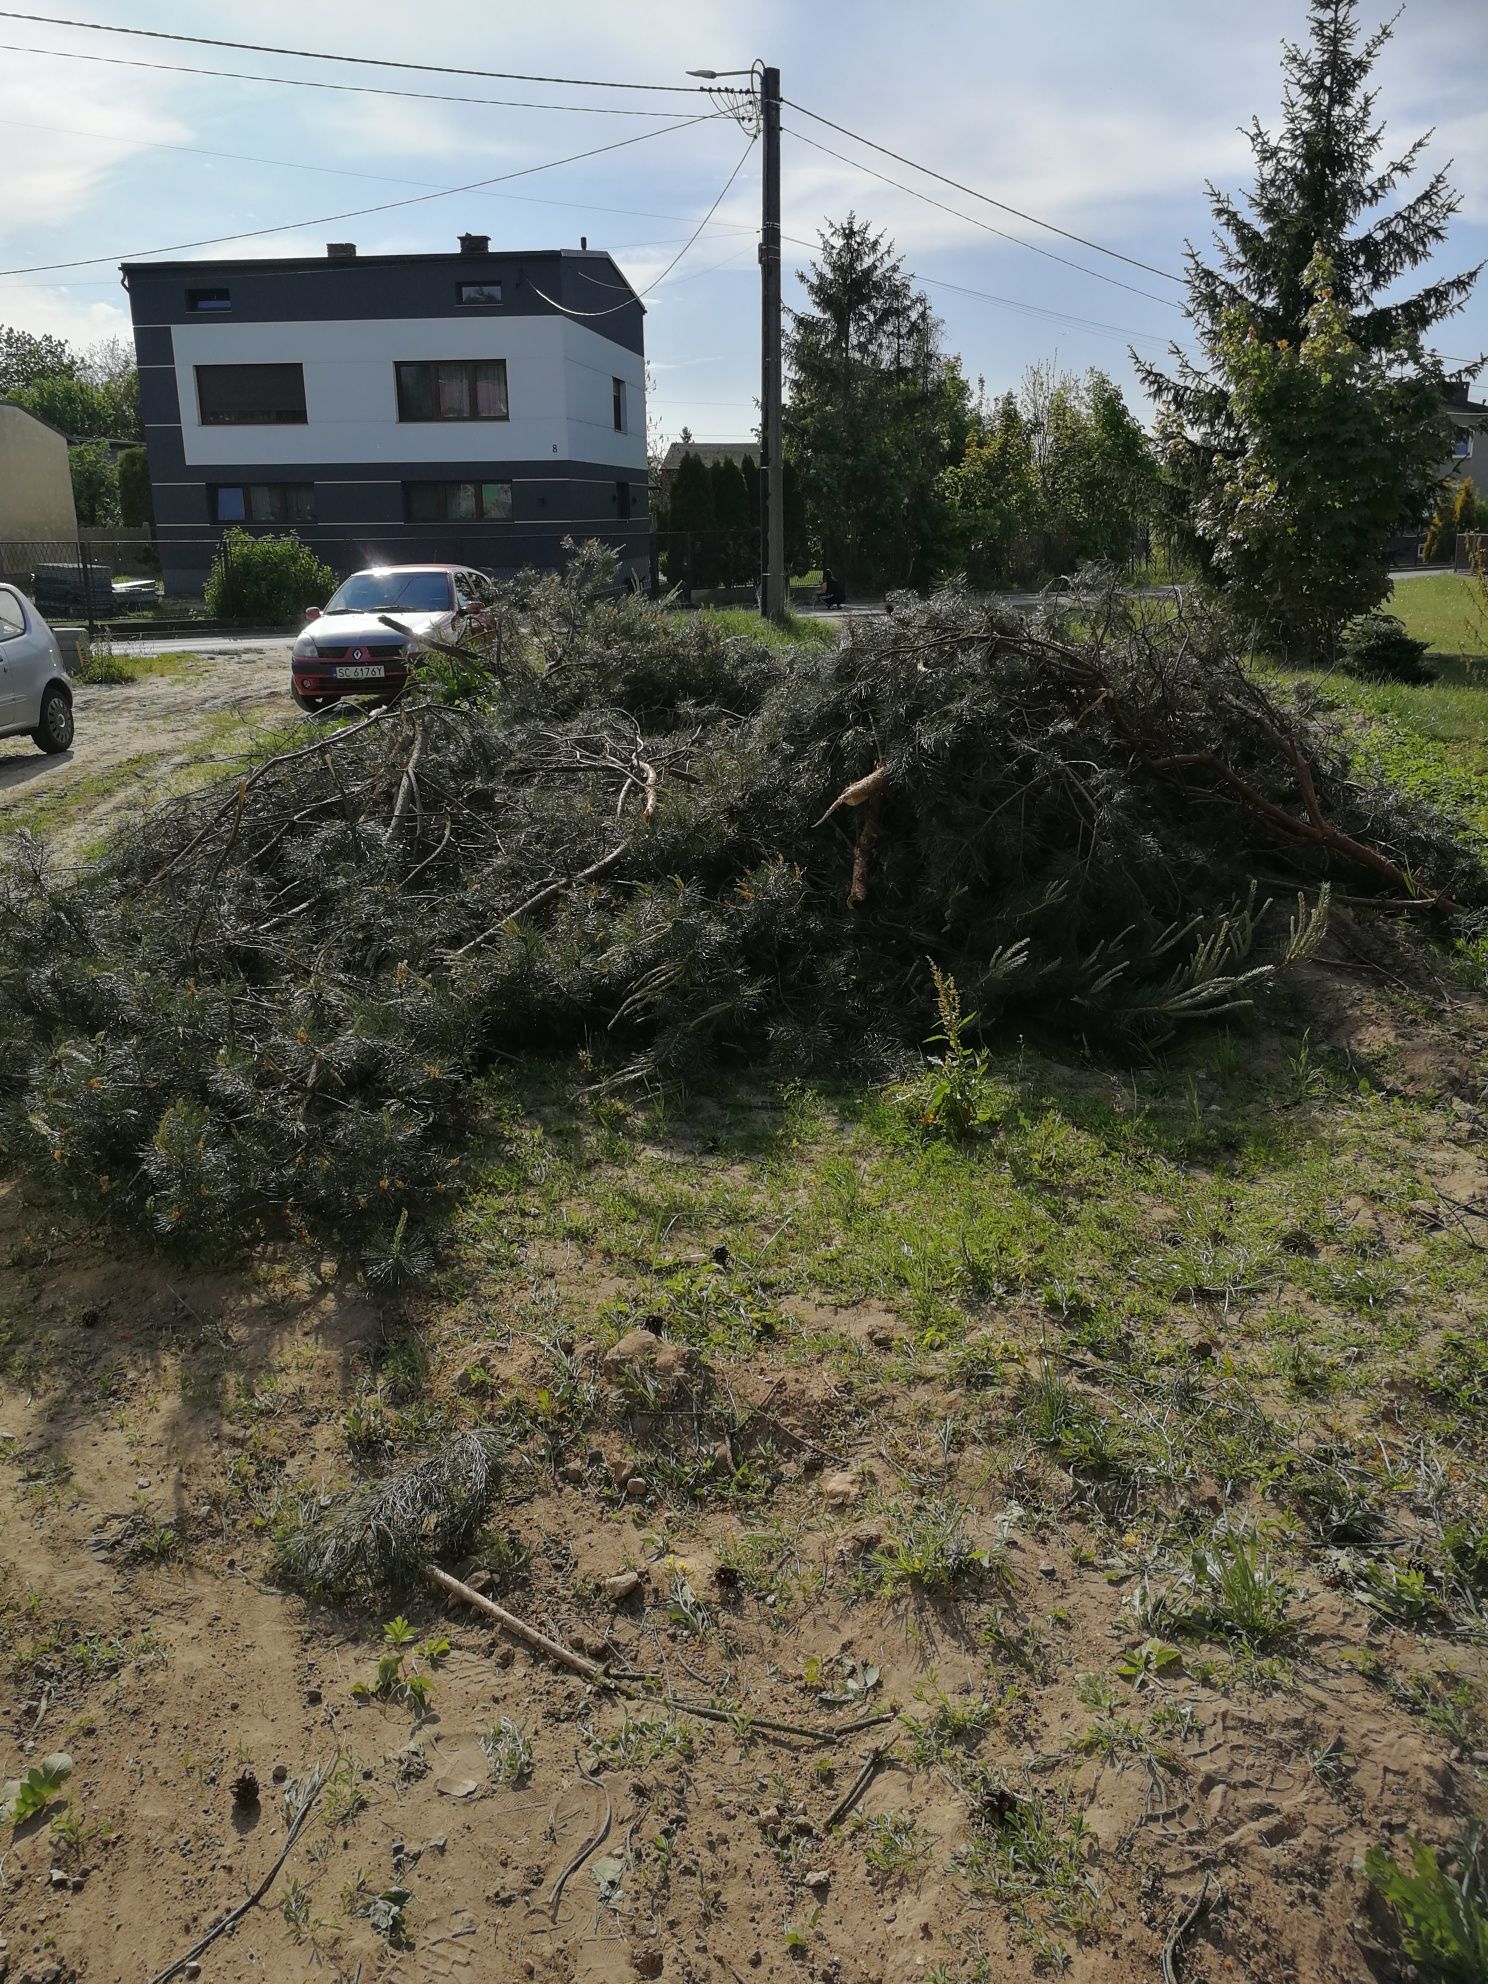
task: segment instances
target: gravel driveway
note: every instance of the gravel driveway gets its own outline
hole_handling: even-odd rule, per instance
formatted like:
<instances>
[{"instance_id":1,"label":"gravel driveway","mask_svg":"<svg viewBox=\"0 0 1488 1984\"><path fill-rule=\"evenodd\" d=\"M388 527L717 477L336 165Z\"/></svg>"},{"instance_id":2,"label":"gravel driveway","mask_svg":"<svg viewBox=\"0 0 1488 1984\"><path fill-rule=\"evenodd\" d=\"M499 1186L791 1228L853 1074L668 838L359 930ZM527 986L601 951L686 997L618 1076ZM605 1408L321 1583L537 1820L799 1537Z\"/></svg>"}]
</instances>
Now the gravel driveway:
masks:
<instances>
[{"instance_id":1,"label":"gravel driveway","mask_svg":"<svg viewBox=\"0 0 1488 1984\"><path fill-rule=\"evenodd\" d=\"M115 818L150 805L210 776L213 766L234 759L267 724L296 715L288 690L287 642L274 648L228 654L206 653L171 662L171 672L145 676L132 684L75 685L76 734L73 750L53 758L40 753L25 736L0 741L0 838L28 826L57 854L75 853L91 844Z\"/></svg>"}]
</instances>

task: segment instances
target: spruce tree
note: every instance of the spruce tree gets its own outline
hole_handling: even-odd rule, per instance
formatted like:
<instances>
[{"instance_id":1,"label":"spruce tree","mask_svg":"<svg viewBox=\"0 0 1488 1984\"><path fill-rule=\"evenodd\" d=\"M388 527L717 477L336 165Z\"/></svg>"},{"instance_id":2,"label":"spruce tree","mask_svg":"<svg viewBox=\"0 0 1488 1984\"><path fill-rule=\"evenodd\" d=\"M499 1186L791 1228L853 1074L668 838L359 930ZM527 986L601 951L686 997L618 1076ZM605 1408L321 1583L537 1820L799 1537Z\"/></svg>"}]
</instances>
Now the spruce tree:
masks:
<instances>
[{"instance_id":1,"label":"spruce tree","mask_svg":"<svg viewBox=\"0 0 1488 1984\"><path fill-rule=\"evenodd\" d=\"M1340 315L1333 328L1360 354L1364 381L1411 380L1431 389L1416 397L1413 420L1380 433L1399 471L1394 528L1414 528L1429 502L1433 424L1445 454L1443 361L1425 343L1430 331L1465 303L1480 270L1437 279L1411 295L1384 300L1384 294L1439 249L1461 201L1439 169L1408 199L1391 199L1418 168L1427 135L1389 155L1369 78L1394 22L1362 35L1356 0L1312 0L1307 43L1283 42L1283 114L1277 133L1253 119L1247 134L1255 165L1255 183L1242 202L1209 185L1218 261L1208 263L1190 243L1187 252L1188 308L1202 356L1196 364L1174 348L1175 373L1132 359L1160 410L1167 499L1173 529L1211 576L1224 576L1211 521L1224 510L1215 498L1247 454L1249 442L1235 415L1235 380L1226 365L1235 330L1277 350L1295 350L1308 336L1318 298L1308 274L1320 256L1329 268L1329 300ZM1380 546L1378 599L1384 593L1384 545Z\"/></svg>"},{"instance_id":2,"label":"spruce tree","mask_svg":"<svg viewBox=\"0 0 1488 1984\"><path fill-rule=\"evenodd\" d=\"M940 563L946 520L936 492L940 471L962 454L970 424L970 394L958 361L941 350L940 328L923 293L915 290L888 238L850 215L823 233L818 259L800 275L811 307L791 312L785 342L790 391L786 417L786 450L801 474L809 526L828 564L858 586L915 584Z\"/></svg>"}]
</instances>

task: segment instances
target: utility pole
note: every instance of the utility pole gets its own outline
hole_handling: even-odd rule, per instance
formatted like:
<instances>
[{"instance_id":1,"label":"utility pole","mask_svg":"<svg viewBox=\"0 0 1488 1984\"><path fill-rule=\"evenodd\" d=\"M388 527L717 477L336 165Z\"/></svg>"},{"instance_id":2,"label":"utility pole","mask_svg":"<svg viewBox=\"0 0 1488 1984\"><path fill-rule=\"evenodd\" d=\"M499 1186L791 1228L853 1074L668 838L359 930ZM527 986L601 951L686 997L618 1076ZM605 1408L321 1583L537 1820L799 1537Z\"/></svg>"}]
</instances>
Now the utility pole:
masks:
<instances>
[{"instance_id":1,"label":"utility pole","mask_svg":"<svg viewBox=\"0 0 1488 1984\"><path fill-rule=\"evenodd\" d=\"M763 142L762 234L759 250L761 273L761 506L762 612L769 621L782 622L786 614L782 432L783 381L781 235L780 78L778 68L764 65L760 71L760 108Z\"/></svg>"},{"instance_id":2,"label":"utility pole","mask_svg":"<svg viewBox=\"0 0 1488 1984\"><path fill-rule=\"evenodd\" d=\"M782 424L783 390L781 233L780 70L756 61L749 71L687 70L688 75L710 83L748 73L754 86L752 108L763 143L762 228L758 253L761 272L761 418L760 503L761 604L763 616L779 624L787 613L784 531Z\"/></svg>"}]
</instances>

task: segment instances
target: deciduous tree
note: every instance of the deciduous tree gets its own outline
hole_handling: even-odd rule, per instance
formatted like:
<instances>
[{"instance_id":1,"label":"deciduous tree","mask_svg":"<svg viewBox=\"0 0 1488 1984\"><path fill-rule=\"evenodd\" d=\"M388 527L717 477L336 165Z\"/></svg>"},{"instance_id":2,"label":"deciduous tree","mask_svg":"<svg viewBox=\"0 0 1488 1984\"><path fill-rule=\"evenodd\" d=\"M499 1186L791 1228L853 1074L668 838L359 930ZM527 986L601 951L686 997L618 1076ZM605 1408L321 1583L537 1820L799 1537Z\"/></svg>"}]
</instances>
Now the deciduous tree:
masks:
<instances>
[{"instance_id":1,"label":"deciduous tree","mask_svg":"<svg viewBox=\"0 0 1488 1984\"><path fill-rule=\"evenodd\" d=\"M78 524L89 527L106 527L120 523L120 515L118 474L107 446L102 440L94 440L69 448L69 461Z\"/></svg>"}]
</instances>

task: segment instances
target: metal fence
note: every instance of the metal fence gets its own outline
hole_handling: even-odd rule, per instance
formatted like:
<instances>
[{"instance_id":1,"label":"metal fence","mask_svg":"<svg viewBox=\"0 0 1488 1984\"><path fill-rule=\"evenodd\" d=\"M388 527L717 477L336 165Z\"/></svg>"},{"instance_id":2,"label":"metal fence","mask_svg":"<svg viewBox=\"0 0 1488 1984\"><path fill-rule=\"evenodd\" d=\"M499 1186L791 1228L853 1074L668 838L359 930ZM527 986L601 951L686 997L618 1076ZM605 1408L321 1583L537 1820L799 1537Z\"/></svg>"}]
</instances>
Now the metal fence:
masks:
<instances>
[{"instance_id":1,"label":"metal fence","mask_svg":"<svg viewBox=\"0 0 1488 1984\"><path fill-rule=\"evenodd\" d=\"M100 548L79 540L0 540L0 579L27 593L47 620L87 622L91 630L98 625L200 616L205 611L200 597L167 599L162 590L157 559L151 546L131 547L127 565L100 555Z\"/></svg>"},{"instance_id":2,"label":"metal fence","mask_svg":"<svg viewBox=\"0 0 1488 1984\"><path fill-rule=\"evenodd\" d=\"M97 545L81 538L61 540L0 540L0 579L25 591L50 621L86 623L91 632L103 625L123 635L134 628L210 623L202 588L166 593L158 551L150 543ZM752 528L729 527L700 530L650 529L648 583L653 594L679 593L683 599L736 598L745 602L755 597L760 575L759 536ZM1031 533L1009 546L993 589L1028 587L1063 569L1064 546ZM1138 531L1125 564L1134 581L1152 583L1181 576L1161 543ZM197 569L203 571L216 561L231 561L233 540L226 533L214 531L189 541ZM851 597L868 597L849 570L844 576ZM232 599L230 571L218 597ZM797 583L793 589L798 604L811 594ZM179 566L182 544L169 546Z\"/></svg>"}]
</instances>

